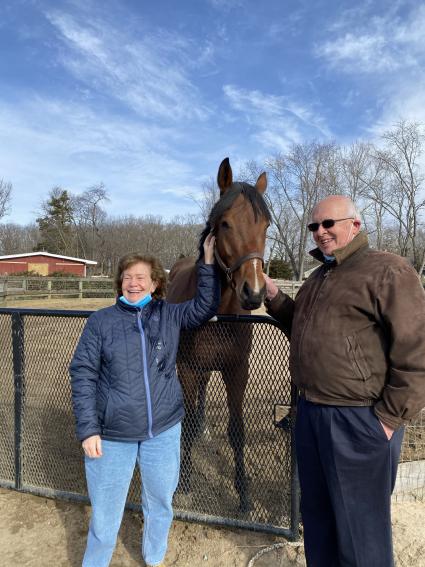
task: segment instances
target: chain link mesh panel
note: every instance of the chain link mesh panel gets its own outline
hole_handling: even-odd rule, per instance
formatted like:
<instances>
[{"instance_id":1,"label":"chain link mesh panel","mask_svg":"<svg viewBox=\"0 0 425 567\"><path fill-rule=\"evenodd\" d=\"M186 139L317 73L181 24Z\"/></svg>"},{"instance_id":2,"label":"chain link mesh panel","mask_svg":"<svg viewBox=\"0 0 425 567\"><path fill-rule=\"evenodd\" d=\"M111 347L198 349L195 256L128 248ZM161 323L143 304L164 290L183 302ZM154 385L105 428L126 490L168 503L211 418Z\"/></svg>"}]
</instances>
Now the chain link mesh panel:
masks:
<instances>
[{"instance_id":1,"label":"chain link mesh panel","mask_svg":"<svg viewBox=\"0 0 425 567\"><path fill-rule=\"evenodd\" d=\"M294 516L294 474L291 435L291 414L287 414L292 399L287 364L288 344L282 332L270 319L222 320L182 334L177 369L186 394L186 416L183 429L181 482L174 503L177 514L188 519L202 519L248 526L280 526L286 530ZM86 320L87 313L0 309L0 485L71 496L86 495L82 450L75 437L68 366ZM425 482L425 410L406 428L395 494L395 500L423 499ZM136 470L130 489L128 503L138 507L140 500L140 477Z\"/></svg>"},{"instance_id":2,"label":"chain link mesh panel","mask_svg":"<svg viewBox=\"0 0 425 567\"><path fill-rule=\"evenodd\" d=\"M12 333L12 319L10 315L0 314L0 350L1 354L0 359L0 479L6 484L15 482L15 473L14 450L15 442L14 438L15 432L14 407L15 403L14 384L13 354Z\"/></svg>"},{"instance_id":3,"label":"chain link mesh panel","mask_svg":"<svg viewBox=\"0 0 425 567\"><path fill-rule=\"evenodd\" d=\"M86 320L85 318L63 317L54 317L47 315L24 315L25 394L22 425L22 484L75 493L86 493L81 446L76 441L72 410L70 381L68 369L71 358Z\"/></svg>"},{"instance_id":4,"label":"chain link mesh panel","mask_svg":"<svg viewBox=\"0 0 425 567\"><path fill-rule=\"evenodd\" d=\"M185 391L186 415L183 426L181 481L174 503L177 514L188 519L204 519L237 525L288 528L296 514L296 492L291 434L291 414L287 415L291 402L291 390L287 366L288 344L281 330L268 318L236 319L224 318L195 330L182 333L178 359L178 374ZM0 485L7 486L14 484L20 489L86 496L82 450L75 437L68 366L86 320L87 313L33 311L1 309L0 314L0 426ZM423 411L406 429L395 499L424 498L425 416ZM138 507L140 500L140 475L136 470L130 489L128 503Z\"/></svg>"},{"instance_id":5,"label":"chain link mesh panel","mask_svg":"<svg viewBox=\"0 0 425 567\"><path fill-rule=\"evenodd\" d=\"M191 465L190 490L180 490L175 497L175 509L187 518L214 517L220 521L240 518L246 526L251 523L284 526L289 525L291 481L291 446L289 429L274 426L274 404L290 405L289 378L286 371L287 344L282 332L273 325L243 322L212 322L197 331L183 333L179 357L178 371L182 382L188 381L189 387L185 389L188 407L183 430L183 448L187 448L187 439L191 440ZM0 483L17 478L14 463L18 453L20 468L20 489L51 494L86 496L82 449L75 437L68 367L86 318L63 312L19 311L21 329L20 344L20 360L23 382L20 419L20 447L15 447L14 400L14 377L11 314L18 311L4 309L0 317L1 365L2 371L1 414L3 426L0 439ZM140 504L140 475L136 469L127 502L134 507ZM241 511L241 494L245 494L249 505ZM236 416L229 429L229 414ZM187 471L182 467L181 476L187 479ZM199 390L192 386L203 385ZM189 376L184 372L189 368Z\"/></svg>"}]
</instances>

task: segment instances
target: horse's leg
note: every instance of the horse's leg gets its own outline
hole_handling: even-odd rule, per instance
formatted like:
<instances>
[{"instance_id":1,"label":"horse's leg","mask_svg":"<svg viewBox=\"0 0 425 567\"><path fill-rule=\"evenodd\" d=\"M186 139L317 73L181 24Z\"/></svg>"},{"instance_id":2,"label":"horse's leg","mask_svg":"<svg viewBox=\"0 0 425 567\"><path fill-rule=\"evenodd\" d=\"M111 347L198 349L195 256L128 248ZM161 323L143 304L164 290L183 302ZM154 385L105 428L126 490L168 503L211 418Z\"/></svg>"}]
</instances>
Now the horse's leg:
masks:
<instances>
[{"instance_id":1,"label":"horse's leg","mask_svg":"<svg viewBox=\"0 0 425 567\"><path fill-rule=\"evenodd\" d=\"M245 437L243 415L243 402L245 390L248 379L248 363L244 361L238 368L237 371L223 371L222 375L226 386L229 415L228 433L229 441L234 453L235 467L235 473L234 486L239 496L240 502L239 508L241 512L249 512L252 508L252 504L250 498L247 478L245 469L244 454Z\"/></svg>"},{"instance_id":2,"label":"horse's leg","mask_svg":"<svg viewBox=\"0 0 425 567\"><path fill-rule=\"evenodd\" d=\"M198 387L198 395L196 415L196 437L198 437L204 433L205 433L206 425L205 415L206 407L206 400L207 388L209 380L211 374L209 373L203 373L199 380Z\"/></svg>"}]
</instances>

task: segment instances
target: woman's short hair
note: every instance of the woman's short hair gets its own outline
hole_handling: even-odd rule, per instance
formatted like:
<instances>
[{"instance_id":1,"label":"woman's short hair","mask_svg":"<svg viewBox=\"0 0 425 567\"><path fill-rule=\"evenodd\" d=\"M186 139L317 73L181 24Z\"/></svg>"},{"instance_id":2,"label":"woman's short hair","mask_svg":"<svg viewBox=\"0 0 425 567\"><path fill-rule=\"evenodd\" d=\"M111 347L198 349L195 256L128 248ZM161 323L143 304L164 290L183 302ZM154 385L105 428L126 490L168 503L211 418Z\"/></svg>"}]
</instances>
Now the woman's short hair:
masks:
<instances>
[{"instance_id":1,"label":"woman's short hair","mask_svg":"<svg viewBox=\"0 0 425 567\"><path fill-rule=\"evenodd\" d=\"M115 288L120 297L122 294L122 280L124 271L138 263L144 263L149 265L151 269L151 278L157 285L156 290L152 293L152 297L156 299L160 299L165 297L166 291L167 275L159 260L152 255L135 253L129 253L119 259L117 271L114 282Z\"/></svg>"}]
</instances>

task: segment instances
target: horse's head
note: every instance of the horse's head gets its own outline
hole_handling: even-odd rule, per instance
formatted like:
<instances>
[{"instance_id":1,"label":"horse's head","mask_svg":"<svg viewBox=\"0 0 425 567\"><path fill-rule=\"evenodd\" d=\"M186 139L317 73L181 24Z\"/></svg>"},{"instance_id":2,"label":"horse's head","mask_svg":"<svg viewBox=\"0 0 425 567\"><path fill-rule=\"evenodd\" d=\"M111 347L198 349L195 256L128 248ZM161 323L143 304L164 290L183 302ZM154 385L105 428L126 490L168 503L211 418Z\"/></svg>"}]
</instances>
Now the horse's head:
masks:
<instances>
[{"instance_id":1,"label":"horse's head","mask_svg":"<svg viewBox=\"0 0 425 567\"><path fill-rule=\"evenodd\" d=\"M246 310L253 310L259 308L265 296L265 283L263 275L263 259L265 246L266 234L271 218L263 196L267 186L266 174L262 173L254 186L244 182L233 182L232 170L228 158L225 158L220 165L217 178L218 185L220 189L220 198L211 211L203 237L212 229L216 237L216 260L219 266L226 276L227 283L233 288L241 307Z\"/></svg>"}]
</instances>

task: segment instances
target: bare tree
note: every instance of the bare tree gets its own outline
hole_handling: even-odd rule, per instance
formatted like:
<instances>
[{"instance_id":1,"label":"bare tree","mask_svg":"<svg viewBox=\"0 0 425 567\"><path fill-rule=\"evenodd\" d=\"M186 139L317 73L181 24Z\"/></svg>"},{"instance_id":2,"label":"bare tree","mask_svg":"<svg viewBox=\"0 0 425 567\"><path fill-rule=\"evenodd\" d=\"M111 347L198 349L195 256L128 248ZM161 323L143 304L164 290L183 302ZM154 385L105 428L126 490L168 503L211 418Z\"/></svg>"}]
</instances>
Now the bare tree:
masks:
<instances>
[{"instance_id":1,"label":"bare tree","mask_svg":"<svg viewBox=\"0 0 425 567\"><path fill-rule=\"evenodd\" d=\"M4 255L8 255L31 252L36 247L39 237L38 228L36 224L30 224L23 226L13 223L6 223L4 224L0 224L0 254Z\"/></svg>"},{"instance_id":2,"label":"bare tree","mask_svg":"<svg viewBox=\"0 0 425 567\"><path fill-rule=\"evenodd\" d=\"M0 219L9 213L12 190L12 184L0 178Z\"/></svg>"},{"instance_id":3,"label":"bare tree","mask_svg":"<svg viewBox=\"0 0 425 567\"><path fill-rule=\"evenodd\" d=\"M422 217L425 207L425 201L423 193L424 176L419 167L419 159L422 154L422 146L424 138L423 130L418 123L402 121L395 124L394 128L383 133L384 148L374 150L374 157L380 170L384 172L384 177L380 184L371 186L368 196L382 207L393 218L397 233L398 251L402 256L411 257L414 267L419 273L423 272L425 260L425 248L421 228Z\"/></svg>"},{"instance_id":4,"label":"bare tree","mask_svg":"<svg viewBox=\"0 0 425 567\"><path fill-rule=\"evenodd\" d=\"M206 181L202 183L200 195L195 195L191 194L190 196L195 202L198 206L200 210L201 216L204 222L207 222L210 212L219 197L219 189L217 185L216 181L212 176Z\"/></svg>"},{"instance_id":5,"label":"bare tree","mask_svg":"<svg viewBox=\"0 0 425 567\"><path fill-rule=\"evenodd\" d=\"M363 142L356 142L347 147L341 147L338 153L340 162L339 193L349 196L356 205L361 215L366 230L376 248L381 249L383 244L384 223L386 215L380 198L370 199L371 192L378 197L382 194L384 186L384 173L378 162L373 157L374 148L372 144Z\"/></svg>"},{"instance_id":6,"label":"bare tree","mask_svg":"<svg viewBox=\"0 0 425 567\"><path fill-rule=\"evenodd\" d=\"M106 213L102 207L103 202L110 201L107 192L103 183L100 183L85 190L82 194L76 195L71 195L72 216L77 238L77 247L80 247L84 258L89 258L93 257L95 249L104 247L105 243L100 227L106 218Z\"/></svg>"},{"instance_id":7,"label":"bare tree","mask_svg":"<svg viewBox=\"0 0 425 567\"><path fill-rule=\"evenodd\" d=\"M279 154L267 160L266 165L269 172L269 189L266 196L275 226L275 235L285 249L286 255L296 279L302 279L304 270L308 237L307 225L316 202L327 194L338 192L338 162L336 158L336 148L334 144L324 144L313 142L294 145L286 155Z\"/></svg>"}]
</instances>

